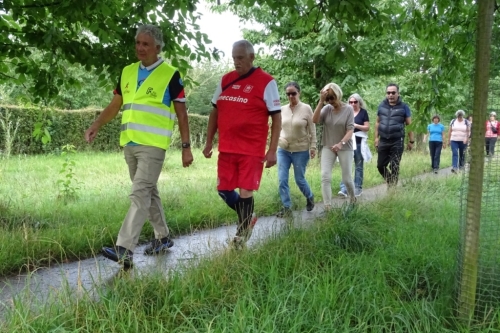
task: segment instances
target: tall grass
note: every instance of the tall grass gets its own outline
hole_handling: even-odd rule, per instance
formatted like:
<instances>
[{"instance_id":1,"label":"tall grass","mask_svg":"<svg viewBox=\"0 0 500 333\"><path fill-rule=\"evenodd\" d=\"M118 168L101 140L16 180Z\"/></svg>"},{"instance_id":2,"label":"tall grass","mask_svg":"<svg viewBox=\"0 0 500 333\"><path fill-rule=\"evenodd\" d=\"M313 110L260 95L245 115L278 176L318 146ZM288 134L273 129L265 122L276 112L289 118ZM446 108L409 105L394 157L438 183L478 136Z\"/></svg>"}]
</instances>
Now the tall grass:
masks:
<instances>
[{"instance_id":1,"label":"tall grass","mask_svg":"<svg viewBox=\"0 0 500 333\"><path fill-rule=\"evenodd\" d=\"M121 153L80 153L71 156L75 163L74 177L80 182L76 200L61 200L57 182L61 177L59 171L66 158L62 156L17 156L7 160L0 160L0 268L0 275L46 265L53 261L67 261L90 256L104 245L113 244L129 205L128 195L131 187L127 166ZM195 162L190 168L182 168L180 151L169 150L159 184L159 188L169 225L174 236L196 229L213 227L237 221L234 212L226 207L216 192L216 158L205 159L199 150L194 151ZM264 170L261 188L255 195L257 215L272 215L281 207L277 186L277 168ZM407 178L429 170L429 156L419 153L404 153L401 168L401 178ZM307 177L317 201L321 200L319 159L313 159L308 168ZM373 161L365 165L365 188L382 183L382 178L376 170L376 155ZM290 175L290 185L295 209L303 209L306 202ZM340 171L337 165L333 172L333 189L336 194L340 180ZM151 238L153 234L151 227L146 223L141 242ZM443 166L450 166L450 156L443 155Z\"/></svg>"},{"instance_id":2,"label":"tall grass","mask_svg":"<svg viewBox=\"0 0 500 333\"><path fill-rule=\"evenodd\" d=\"M165 274L159 271L147 274L137 272L123 273L111 283L100 287L97 301L94 295L75 296L69 289L61 293L50 302L29 305L16 302L1 328L7 332L309 332L500 332L498 311L473 327L462 326L452 318L456 250L458 245L458 194L461 180L455 177L440 180L411 182L380 201L363 205L351 211L335 210L304 229L292 230L274 237L257 247L240 252L227 252L220 256L203 260L195 266Z\"/></svg>"}]
</instances>

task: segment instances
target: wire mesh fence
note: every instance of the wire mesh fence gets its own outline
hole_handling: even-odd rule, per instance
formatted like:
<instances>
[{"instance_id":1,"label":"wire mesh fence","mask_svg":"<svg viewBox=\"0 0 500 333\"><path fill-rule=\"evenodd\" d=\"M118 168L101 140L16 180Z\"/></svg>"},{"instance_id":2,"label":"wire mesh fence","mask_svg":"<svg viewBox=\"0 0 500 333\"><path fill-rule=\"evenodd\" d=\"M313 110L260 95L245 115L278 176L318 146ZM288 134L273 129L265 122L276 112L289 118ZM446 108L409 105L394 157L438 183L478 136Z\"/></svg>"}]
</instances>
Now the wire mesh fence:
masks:
<instances>
[{"instance_id":1,"label":"wire mesh fence","mask_svg":"<svg viewBox=\"0 0 500 333\"><path fill-rule=\"evenodd\" d=\"M484 318L493 314L495 310L500 308L500 154L495 135L487 128L492 125L496 126L496 118L488 117L491 112L500 113L500 82L499 77L492 77L489 84L487 120L478 119L474 122L472 133L474 145L469 145L466 154L466 165L462 183L460 201L460 232L461 240L458 255L458 295L467 295L463 298L458 297L458 308L460 312L460 302L470 302L473 306L475 318ZM466 256L470 255L474 256L474 238L477 242L475 266L468 264ZM480 200L480 211L478 212L471 208L470 200L475 198ZM463 288L474 288L473 296L464 292ZM471 221L478 218L479 222L475 227Z\"/></svg>"},{"instance_id":2,"label":"wire mesh fence","mask_svg":"<svg viewBox=\"0 0 500 333\"><path fill-rule=\"evenodd\" d=\"M490 117L492 111L500 110L500 88L498 75L494 73L496 62L492 62L492 40L496 40L492 33L496 4L495 0L485 0L478 3L475 70L474 79L472 142L469 146L468 166L463 178L460 203L460 244L458 254L457 287L456 308L458 317L464 320L481 320L494 315L500 306L500 161L498 154L486 148L494 148L496 141L491 138L498 136L490 128L496 120ZM493 54L495 60L497 55Z\"/></svg>"}]
</instances>

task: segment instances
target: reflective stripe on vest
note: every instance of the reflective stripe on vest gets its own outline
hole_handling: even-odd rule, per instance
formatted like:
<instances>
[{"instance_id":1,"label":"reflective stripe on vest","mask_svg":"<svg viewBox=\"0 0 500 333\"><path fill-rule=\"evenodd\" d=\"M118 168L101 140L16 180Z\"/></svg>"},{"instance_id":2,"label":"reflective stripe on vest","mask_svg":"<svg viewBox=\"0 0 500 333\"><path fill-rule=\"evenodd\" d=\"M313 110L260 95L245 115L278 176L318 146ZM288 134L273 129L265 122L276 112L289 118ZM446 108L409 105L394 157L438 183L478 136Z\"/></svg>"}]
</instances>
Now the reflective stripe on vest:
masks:
<instances>
[{"instance_id":1,"label":"reflective stripe on vest","mask_svg":"<svg viewBox=\"0 0 500 333\"><path fill-rule=\"evenodd\" d=\"M149 133L166 137L170 138L172 136L172 132L171 130L163 129L146 125L139 124L135 123L127 123L121 125L121 131L130 130L135 130Z\"/></svg>"},{"instance_id":2,"label":"reflective stripe on vest","mask_svg":"<svg viewBox=\"0 0 500 333\"><path fill-rule=\"evenodd\" d=\"M156 67L142 83L137 89L138 76L140 61L124 68L122 72L121 81L121 86L123 101L123 108L120 141L120 145L124 146L130 142L167 149L170 145L172 133L176 116L173 106L173 102L168 106L162 103L165 92L168 88L169 83L176 70L175 68L165 63L162 63Z\"/></svg>"},{"instance_id":3,"label":"reflective stripe on vest","mask_svg":"<svg viewBox=\"0 0 500 333\"><path fill-rule=\"evenodd\" d=\"M132 103L128 103L130 104L125 104L122 109L123 111L127 110L131 110L147 112L154 114L163 116L173 120L175 120L176 116L176 115L171 113L171 112L163 110L163 109L147 105Z\"/></svg>"}]
</instances>

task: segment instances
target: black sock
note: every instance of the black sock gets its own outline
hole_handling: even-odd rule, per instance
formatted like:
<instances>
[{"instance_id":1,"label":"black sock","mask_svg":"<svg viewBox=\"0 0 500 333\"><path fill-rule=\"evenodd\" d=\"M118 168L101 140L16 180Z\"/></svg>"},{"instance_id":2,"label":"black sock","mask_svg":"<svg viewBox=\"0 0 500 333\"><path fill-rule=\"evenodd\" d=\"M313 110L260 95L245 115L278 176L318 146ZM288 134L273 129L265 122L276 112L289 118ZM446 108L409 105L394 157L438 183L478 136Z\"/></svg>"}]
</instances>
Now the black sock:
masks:
<instances>
[{"instance_id":1,"label":"black sock","mask_svg":"<svg viewBox=\"0 0 500 333\"><path fill-rule=\"evenodd\" d=\"M249 226L252 216L254 209L254 201L253 196L248 198L240 198L236 204L236 211L238 215L238 219L239 221L236 236L242 236Z\"/></svg>"}]
</instances>

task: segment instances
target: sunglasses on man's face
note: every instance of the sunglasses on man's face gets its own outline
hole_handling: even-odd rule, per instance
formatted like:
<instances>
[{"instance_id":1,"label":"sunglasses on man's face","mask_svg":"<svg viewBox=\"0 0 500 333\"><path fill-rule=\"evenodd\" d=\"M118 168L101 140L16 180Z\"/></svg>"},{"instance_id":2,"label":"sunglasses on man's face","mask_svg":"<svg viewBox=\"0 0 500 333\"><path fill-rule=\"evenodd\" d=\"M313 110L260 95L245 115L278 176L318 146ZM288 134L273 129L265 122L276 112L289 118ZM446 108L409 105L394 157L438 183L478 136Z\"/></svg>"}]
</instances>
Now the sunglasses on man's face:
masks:
<instances>
[{"instance_id":1,"label":"sunglasses on man's face","mask_svg":"<svg viewBox=\"0 0 500 333\"><path fill-rule=\"evenodd\" d=\"M356 104L359 102L356 100L352 100L354 101L349 101L349 104Z\"/></svg>"},{"instance_id":2,"label":"sunglasses on man's face","mask_svg":"<svg viewBox=\"0 0 500 333\"><path fill-rule=\"evenodd\" d=\"M386 94L389 95L395 95L398 93L395 91L387 91Z\"/></svg>"},{"instance_id":3,"label":"sunglasses on man's face","mask_svg":"<svg viewBox=\"0 0 500 333\"><path fill-rule=\"evenodd\" d=\"M292 96L296 96L297 94L297 92L288 92L285 94L289 97Z\"/></svg>"}]
</instances>

